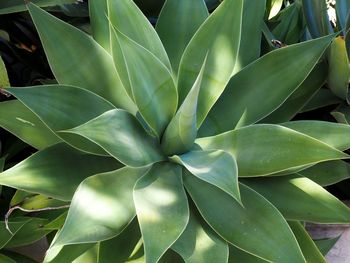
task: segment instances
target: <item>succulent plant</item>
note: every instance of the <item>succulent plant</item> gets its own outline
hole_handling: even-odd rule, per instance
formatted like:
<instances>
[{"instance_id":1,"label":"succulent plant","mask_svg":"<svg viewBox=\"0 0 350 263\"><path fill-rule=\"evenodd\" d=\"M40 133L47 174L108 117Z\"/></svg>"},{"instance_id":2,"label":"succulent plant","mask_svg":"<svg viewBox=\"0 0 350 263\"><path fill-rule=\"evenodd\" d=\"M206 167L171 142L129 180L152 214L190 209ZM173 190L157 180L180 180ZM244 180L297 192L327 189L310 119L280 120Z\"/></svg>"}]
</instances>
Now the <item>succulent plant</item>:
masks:
<instances>
[{"instance_id":1,"label":"succulent plant","mask_svg":"<svg viewBox=\"0 0 350 263\"><path fill-rule=\"evenodd\" d=\"M28 9L38 31L52 70L59 84L5 89L18 99L0 104L0 125L40 151L0 174L0 184L39 194L70 203L68 214L63 214L43 229L56 229L64 223L53 240L46 256L45 262L71 262L77 258L83 262L90 256L94 262L266 262L289 263L326 261L304 228L303 222L334 223L350 223L350 210L321 186L331 184L344 178L323 171L339 169L347 164L341 160L350 157L342 151L350 148L349 126L319 121L303 121L274 124L260 123L279 109L297 89L303 89L318 68L322 68L321 58L333 39L332 35L278 49L260 58L260 31L265 9L265 1L224 0L210 16L203 0L166 0L155 29L131 0L89 1L92 27L92 37L51 15L33 4L28 4ZM295 107L289 107L284 111L295 112ZM14 106L18 111L9 111Z\"/></svg>"}]
</instances>

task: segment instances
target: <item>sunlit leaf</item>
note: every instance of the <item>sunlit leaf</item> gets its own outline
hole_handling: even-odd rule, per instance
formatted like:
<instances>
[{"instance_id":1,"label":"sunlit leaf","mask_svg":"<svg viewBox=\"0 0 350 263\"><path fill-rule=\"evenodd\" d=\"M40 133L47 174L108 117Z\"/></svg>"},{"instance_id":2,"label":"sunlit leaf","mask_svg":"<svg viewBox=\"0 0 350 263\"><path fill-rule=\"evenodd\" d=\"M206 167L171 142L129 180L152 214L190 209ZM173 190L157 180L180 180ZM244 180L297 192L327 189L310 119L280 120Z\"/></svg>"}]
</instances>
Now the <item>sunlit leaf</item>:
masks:
<instances>
[{"instance_id":1,"label":"sunlit leaf","mask_svg":"<svg viewBox=\"0 0 350 263\"><path fill-rule=\"evenodd\" d=\"M119 234L131 221L135 216L135 209L133 203L133 189L136 182L139 178L147 172L147 168L135 169L126 167L115 171L90 177L83 181L75 193L68 213L66 221L56 240L54 241L54 245L64 245L86 243L91 243L105 240L113 237Z\"/></svg>"},{"instance_id":2,"label":"sunlit leaf","mask_svg":"<svg viewBox=\"0 0 350 263\"><path fill-rule=\"evenodd\" d=\"M119 168L121 164L111 157L103 157L87 154L76 150L62 143L60 143L42 150L16 165L0 174L0 184L31 192L37 193L56 198L64 201L68 201L72 198L73 194L80 183L87 177L95 174L112 170Z\"/></svg>"},{"instance_id":3,"label":"sunlit leaf","mask_svg":"<svg viewBox=\"0 0 350 263\"><path fill-rule=\"evenodd\" d=\"M227 132L216 136L197 139L196 142L202 149L209 150L221 149L228 152L235 156L238 166L239 176L243 177L260 176L272 174L305 165L314 164L325 161L348 158L346 154L341 152L322 142L298 132L278 125L262 124L260 125L254 125Z\"/></svg>"},{"instance_id":4,"label":"sunlit leaf","mask_svg":"<svg viewBox=\"0 0 350 263\"><path fill-rule=\"evenodd\" d=\"M134 190L134 201L144 243L146 263L156 262L165 252L179 237L184 230L189 220L189 211L186 194L183 188L182 181L182 172L181 167L175 164L165 163L161 163L153 166L151 170L136 183Z\"/></svg>"},{"instance_id":5,"label":"sunlit leaf","mask_svg":"<svg viewBox=\"0 0 350 263\"><path fill-rule=\"evenodd\" d=\"M243 183L247 185L268 199L287 219L321 223L350 223L350 209L343 204L343 203L320 186L307 178L291 177L271 177L269 178L261 178L244 180Z\"/></svg>"},{"instance_id":6,"label":"sunlit leaf","mask_svg":"<svg viewBox=\"0 0 350 263\"><path fill-rule=\"evenodd\" d=\"M58 82L61 84L77 86L92 91L110 101L116 106L127 110L134 114L137 112L135 105L127 95L114 67L112 57L96 42L88 35L76 28L58 19L34 5L31 2L28 7L40 37L51 68Z\"/></svg>"},{"instance_id":7,"label":"sunlit leaf","mask_svg":"<svg viewBox=\"0 0 350 263\"><path fill-rule=\"evenodd\" d=\"M159 145L154 138L147 134L135 117L123 110L116 109L107 112L88 122L71 130L64 131L64 133L71 133L80 135L90 140L100 146L121 162L134 167L137 167L146 165L163 160L164 158L161 152Z\"/></svg>"},{"instance_id":8,"label":"sunlit leaf","mask_svg":"<svg viewBox=\"0 0 350 263\"><path fill-rule=\"evenodd\" d=\"M193 37L185 50L181 61L179 71L178 88L180 104L184 100L196 79L201 69L202 61L207 55L207 66L204 73L199 99L197 117L197 128L202 123L211 108L225 88L233 72L237 57L241 33L242 13L243 0L228 0L223 2L219 6L202 25Z\"/></svg>"},{"instance_id":9,"label":"sunlit leaf","mask_svg":"<svg viewBox=\"0 0 350 263\"><path fill-rule=\"evenodd\" d=\"M159 16L156 27L157 32L169 56L172 65L173 71L177 74L178 69L183 52L193 36L202 23L208 18L208 11L204 1L202 0L194 0L190 1L186 0L167 0L164 5Z\"/></svg>"},{"instance_id":10,"label":"sunlit leaf","mask_svg":"<svg viewBox=\"0 0 350 263\"><path fill-rule=\"evenodd\" d=\"M305 262L299 247L287 223L275 207L271 205L268 201L251 189L241 184L240 187L243 206L234 201L232 197L211 184L204 182L189 174L184 175L185 186L195 203L203 217L214 230L228 242L245 251L271 262L292 263L301 262ZM270 234L273 229L273 235Z\"/></svg>"}]
</instances>

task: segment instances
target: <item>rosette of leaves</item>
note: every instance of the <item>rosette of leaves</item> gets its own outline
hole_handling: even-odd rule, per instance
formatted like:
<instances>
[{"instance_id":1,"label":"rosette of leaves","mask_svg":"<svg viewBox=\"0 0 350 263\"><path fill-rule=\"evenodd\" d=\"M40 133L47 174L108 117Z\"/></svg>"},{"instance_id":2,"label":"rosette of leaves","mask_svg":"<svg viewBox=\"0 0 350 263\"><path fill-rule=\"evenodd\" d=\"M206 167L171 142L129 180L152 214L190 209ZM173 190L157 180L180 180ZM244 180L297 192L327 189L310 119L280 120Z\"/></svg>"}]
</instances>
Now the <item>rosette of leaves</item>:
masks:
<instances>
[{"instance_id":1,"label":"rosette of leaves","mask_svg":"<svg viewBox=\"0 0 350 263\"><path fill-rule=\"evenodd\" d=\"M9 88L5 91L19 99L0 104L0 125L39 150L36 154L0 174L0 184L35 193L71 203L66 219L64 214L52 224L64 223L53 240L45 258L46 262L106 262L292 262L326 262L301 222L336 223L350 223L350 210L321 186L342 179L326 173L318 174L325 164L340 169L349 156L342 151L350 147L349 126L319 121L288 122L278 125L257 123L275 111L297 89L304 85L334 37L329 36L275 50L260 58L261 26L265 9L265 1L224 0L210 16L204 1L166 0L155 29L131 0L89 1L92 27L92 37L47 13L33 4L29 4L28 8L38 31L52 70L59 84L20 88ZM9 110L11 106L18 108L15 113Z\"/></svg>"}]
</instances>

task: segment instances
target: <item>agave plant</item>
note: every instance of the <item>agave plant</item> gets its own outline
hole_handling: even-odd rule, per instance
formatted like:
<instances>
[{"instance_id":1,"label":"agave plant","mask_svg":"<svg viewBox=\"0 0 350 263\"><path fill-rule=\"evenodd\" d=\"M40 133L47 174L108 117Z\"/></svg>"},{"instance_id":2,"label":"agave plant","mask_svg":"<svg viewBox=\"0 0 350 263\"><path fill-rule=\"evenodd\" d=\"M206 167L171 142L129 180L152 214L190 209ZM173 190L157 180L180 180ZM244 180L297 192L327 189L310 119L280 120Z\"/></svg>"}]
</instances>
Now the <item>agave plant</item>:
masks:
<instances>
[{"instance_id":1,"label":"agave plant","mask_svg":"<svg viewBox=\"0 0 350 263\"><path fill-rule=\"evenodd\" d=\"M323 64L318 63L335 36L328 36L278 49L260 58L260 30L265 10L265 1L226 0L209 16L204 0L166 0L155 30L132 0L89 1L92 27L92 37L49 14L33 4L28 4L28 9L38 31L52 70L59 84L19 88L7 88L6 92L19 99L0 103L0 125L39 150L29 158L0 174L0 184L39 194L70 203L69 211L44 227L52 229L63 224L52 242L45 258L45 262L71 262L78 257L84 263L89 256L95 262L276 262L280 263L325 262L324 258L304 229L303 222L334 223L350 223L350 210L322 187L343 179L338 172L334 175L326 171L343 169L349 156L342 151L350 148L350 127L342 124L314 121L287 122L280 124L259 124L283 104L294 91L303 89Z\"/></svg>"}]
</instances>

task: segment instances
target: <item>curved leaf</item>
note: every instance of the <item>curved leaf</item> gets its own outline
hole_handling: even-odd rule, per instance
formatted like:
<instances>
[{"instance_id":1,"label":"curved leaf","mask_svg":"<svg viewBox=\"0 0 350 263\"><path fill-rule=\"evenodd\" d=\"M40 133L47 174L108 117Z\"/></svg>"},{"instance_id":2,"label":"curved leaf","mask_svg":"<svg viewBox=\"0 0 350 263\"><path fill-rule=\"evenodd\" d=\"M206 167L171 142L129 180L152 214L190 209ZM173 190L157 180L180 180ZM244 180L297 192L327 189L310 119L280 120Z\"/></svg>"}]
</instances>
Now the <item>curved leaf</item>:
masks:
<instances>
[{"instance_id":1,"label":"curved leaf","mask_svg":"<svg viewBox=\"0 0 350 263\"><path fill-rule=\"evenodd\" d=\"M0 261L4 263L16 263L16 261L12 259L11 258L6 256L2 254L0 254Z\"/></svg>"},{"instance_id":2,"label":"curved leaf","mask_svg":"<svg viewBox=\"0 0 350 263\"><path fill-rule=\"evenodd\" d=\"M58 82L61 84L77 86L92 91L110 101L116 106L127 110L134 114L137 112L136 106L127 95L119 78L114 66L112 57L101 46L85 33L70 25L58 19L29 2L28 8L37 29L51 68Z\"/></svg>"},{"instance_id":3,"label":"curved leaf","mask_svg":"<svg viewBox=\"0 0 350 263\"><path fill-rule=\"evenodd\" d=\"M336 104L342 103L343 101L332 93L329 89L323 88L321 88L300 111L300 113L311 111L317 109L328 106Z\"/></svg>"},{"instance_id":4,"label":"curved leaf","mask_svg":"<svg viewBox=\"0 0 350 263\"><path fill-rule=\"evenodd\" d=\"M321 121L312 121L305 120L307 121L298 121L288 122L281 124L285 127L307 135L325 143L339 150L345 150L350 148L350 126L348 125L329 122ZM327 133L324 132L327 131Z\"/></svg>"},{"instance_id":5,"label":"curved leaf","mask_svg":"<svg viewBox=\"0 0 350 263\"><path fill-rule=\"evenodd\" d=\"M228 263L244 262L245 263L267 263L267 261L252 255L231 245L229 247L229 258Z\"/></svg>"},{"instance_id":6,"label":"curved leaf","mask_svg":"<svg viewBox=\"0 0 350 263\"><path fill-rule=\"evenodd\" d=\"M161 163L153 166L151 170L136 183L134 190L134 201L144 243L145 253L145 263L155 263L178 238L184 230L189 220L189 209L186 194L183 188L182 179L181 167L177 165L169 163Z\"/></svg>"},{"instance_id":7,"label":"curved leaf","mask_svg":"<svg viewBox=\"0 0 350 263\"><path fill-rule=\"evenodd\" d=\"M169 122L174 115L177 107L177 93L171 73L160 60L149 51L138 44L120 32L113 29L112 41L114 39L118 42L122 55L117 57L114 53L114 47L112 42L113 56L115 60L116 66L120 73L121 78L130 95L134 100L142 116L158 137L160 137ZM121 65L122 71L119 70Z\"/></svg>"},{"instance_id":8,"label":"curved leaf","mask_svg":"<svg viewBox=\"0 0 350 263\"><path fill-rule=\"evenodd\" d=\"M168 125L162 137L161 141L161 145L164 152L169 155L176 154L180 154L189 151L193 146L195 140L197 136L196 115L197 115L198 97L199 93L202 82L204 70L206 65L206 59L205 59L201 70L193 86L175 115Z\"/></svg>"},{"instance_id":9,"label":"curved leaf","mask_svg":"<svg viewBox=\"0 0 350 263\"><path fill-rule=\"evenodd\" d=\"M330 50L328 54L329 70L328 75L328 80L327 82L329 87L335 95L342 99L347 101L349 103L350 101L348 97L348 88L350 80L350 67L349 60L347 54L345 42L346 41L340 36L335 39L331 45Z\"/></svg>"},{"instance_id":10,"label":"curved leaf","mask_svg":"<svg viewBox=\"0 0 350 263\"><path fill-rule=\"evenodd\" d=\"M11 168L1 173L0 174L0 184L27 191L41 194L65 201L70 201L76 189L82 180L90 176L98 173L110 171L122 167L114 158L91 155L78 151L65 144L61 143L49 147L35 154Z\"/></svg>"},{"instance_id":11,"label":"curved leaf","mask_svg":"<svg viewBox=\"0 0 350 263\"><path fill-rule=\"evenodd\" d=\"M17 98L40 118L52 131L56 132L62 130L73 128L90 120L105 112L114 108L114 106L107 101L93 93L83 89L71 86L55 85L50 85L46 86L37 86L21 88L10 88L6 90ZM57 133L61 138L74 147L88 152L103 155L107 154L100 148L88 141L84 140L77 136L66 136L63 134ZM79 103L79 107L76 106L78 101Z\"/></svg>"},{"instance_id":12,"label":"curved leaf","mask_svg":"<svg viewBox=\"0 0 350 263\"><path fill-rule=\"evenodd\" d=\"M334 160L336 161L331 161L317 164L307 169L297 172L301 175L310 179L316 183L322 186L329 186L350 178L350 164L346 162L339 160Z\"/></svg>"},{"instance_id":13,"label":"curved leaf","mask_svg":"<svg viewBox=\"0 0 350 263\"><path fill-rule=\"evenodd\" d=\"M185 174L184 181L186 188L191 196L203 217L214 230L227 241L237 247L247 252L271 262L288 263L305 263L304 259L292 232L287 223L277 209L273 206L265 199L254 191L244 185L240 185L243 207L232 199L233 198L216 187L204 182L189 174Z\"/></svg>"},{"instance_id":14,"label":"curved leaf","mask_svg":"<svg viewBox=\"0 0 350 263\"><path fill-rule=\"evenodd\" d=\"M195 212L191 212L189 221L184 231L177 241L172 245L172 249L178 253L184 259L185 263L210 263L214 262L219 263L227 263L228 255L228 247L227 243L220 238L206 223L201 220Z\"/></svg>"},{"instance_id":15,"label":"curved leaf","mask_svg":"<svg viewBox=\"0 0 350 263\"><path fill-rule=\"evenodd\" d=\"M53 246L87 243L92 243L105 240L111 238L120 234L123 230L132 220L136 214L133 202L133 189L137 180L146 173L148 168L137 169L126 167L112 172L96 175L88 178L82 182L76 191L72 200L65 224L54 242Z\"/></svg>"},{"instance_id":16,"label":"curved leaf","mask_svg":"<svg viewBox=\"0 0 350 263\"><path fill-rule=\"evenodd\" d=\"M340 29L343 29L345 32L346 27L346 23L350 8L350 1L348 0L337 0L336 3L337 22L338 26L339 24Z\"/></svg>"},{"instance_id":17,"label":"curved leaf","mask_svg":"<svg viewBox=\"0 0 350 263\"><path fill-rule=\"evenodd\" d=\"M237 201L241 204L241 202L238 184L238 170L236 162L233 156L226 152L219 150L214 151L192 151L182 155L176 156L169 158L181 164L192 174L200 179L217 187L231 196Z\"/></svg>"},{"instance_id":18,"label":"curved leaf","mask_svg":"<svg viewBox=\"0 0 350 263\"><path fill-rule=\"evenodd\" d=\"M340 201L320 186L307 178L273 177L275 178L261 178L244 180L243 183L258 192L270 201L287 219L311 222L324 223L350 223L350 209L348 208Z\"/></svg>"},{"instance_id":19,"label":"curved leaf","mask_svg":"<svg viewBox=\"0 0 350 263\"><path fill-rule=\"evenodd\" d=\"M178 88L180 104L184 100L196 79L199 73L205 57L207 56L207 65L204 72L199 99L197 114L197 127L199 127L205 118L210 109L223 91L233 73L239 47L241 32L242 13L243 5L242 0L226 0L217 8L201 26L193 37L185 50L181 60L179 71Z\"/></svg>"},{"instance_id":20,"label":"curved leaf","mask_svg":"<svg viewBox=\"0 0 350 263\"><path fill-rule=\"evenodd\" d=\"M325 259L303 226L300 222L294 221L290 221L292 222L288 222L302 250L303 254L305 258L308 263L327 263Z\"/></svg>"},{"instance_id":21,"label":"curved leaf","mask_svg":"<svg viewBox=\"0 0 350 263\"><path fill-rule=\"evenodd\" d=\"M18 12L22 12L27 10L25 2L22 0L2 0L0 4L0 14L8 14ZM54 6L60 4L72 4L76 2L76 0L32 0L31 2L39 6L44 7Z\"/></svg>"},{"instance_id":22,"label":"curved leaf","mask_svg":"<svg viewBox=\"0 0 350 263\"><path fill-rule=\"evenodd\" d=\"M283 4L283 0L267 0L266 7L266 8L268 15L268 19L272 18L273 17L278 14L281 9Z\"/></svg>"},{"instance_id":23,"label":"curved leaf","mask_svg":"<svg viewBox=\"0 0 350 263\"><path fill-rule=\"evenodd\" d=\"M10 86L10 84L7 72L6 67L3 60L1 56L0 57L0 88L2 88Z\"/></svg>"},{"instance_id":24,"label":"curved leaf","mask_svg":"<svg viewBox=\"0 0 350 263\"><path fill-rule=\"evenodd\" d=\"M19 101L15 100L0 103L0 126L13 134L18 137L25 142L37 149L43 149L47 147L57 143L62 140L54 134L35 114L26 107Z\"/></svg>"},{"instance_id":25,"label":"curved leaf","mask_svg":"<svg viewBox=\"0 0 350 263\"><path fill-rule=\"evenodd\" d=\"M136 119L136 118L126 111L116 109L107 112L90 121L75 128L60 132L63 133L70 133L77 134L86 138L100 146L111 155L123 163L135 167L144 166L164 159L160 147L153 137L149 136Z\"/></svg>"},{"instance_id":26,"label":"curved leaf","mask_svg":"<svg viewBox=\"0 0 350 263\"><path fill-rule=\"evenodd\" d=\"M156 29L161 40L169 56L172 66L174 72L177 73L182 55L186 47L197 30L200 26L208 17L208 11L204 1L202 0L167 0L163 6L157 22Z\"/></svg>"},{"instance_id":27,"label":"curved leaf","mask_svg":"<svg viewBox=\"0 0 350 263\"><path fill-rule=\"evenodd\" d=\"M160 39L154 28L132 0L106 0L108 3L108 12L109 18L111 25L134 42L141 46L147 50L161 61L161 62L167 69L171 71L171 67L168 56Z\"/></svg>"},{"instance_id":28,"label":"curved leaf","mask_svg":"<svg viewBox=\"0 0 350 263\"><path fill-rule=\"evenodd\" d=\"M304 81L316 64L333 38L333 36L326 37L293 45L275 50L269 53L247 66L233 77L224 92L214 106L209 114L207 119L203 126L203 130L200 134L206 136L221 133L239 127L252 124L260 120L272 112L282 104L299 86ZM256 98L264 98L257 103ZM229 117L226 116L229 112Z\"/></svg>"},{"instance_id":29,"label":"curved leaf","mask_svg":"<svg viewBox=\"0 0 350 263\"><path fill-rule=\"evenodd\" d=\"M214 150L218 149L226 151L235 156L238 166L239 176L243 177L262 176L282 172L291 168L298 168L301 166L319 163L324 161L349 158L348 155L337 150L322 142L298 132L281 126L268 124L260 124L246 127L235 130L215 136L197 139L196 143L205 150Z\"/></svg>"}]
</instances>

